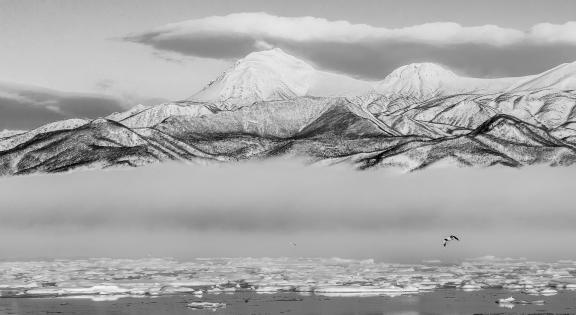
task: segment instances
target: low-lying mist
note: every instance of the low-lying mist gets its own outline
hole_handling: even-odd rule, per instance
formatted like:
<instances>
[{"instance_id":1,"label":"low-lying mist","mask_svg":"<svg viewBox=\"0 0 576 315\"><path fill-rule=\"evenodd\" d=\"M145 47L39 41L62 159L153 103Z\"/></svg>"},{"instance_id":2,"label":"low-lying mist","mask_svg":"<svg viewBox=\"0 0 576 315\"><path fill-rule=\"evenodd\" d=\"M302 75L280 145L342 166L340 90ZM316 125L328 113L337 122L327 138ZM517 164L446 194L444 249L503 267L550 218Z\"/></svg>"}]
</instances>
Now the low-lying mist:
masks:
<instances>
[{"instance_id":1,"label":"low-lying mist","mask_svg":"<svg viewBox=\"0 0 576 315\"><path fill-rule=\"evenodd\" d=\"M103 256L125 257L170 256L185 258L203 256L336 256L379 259L393 261L414 261L433 258L448 260L481 255L520 256L543 260L576 257L567 244L576 240L572 179L576 174L576 168L533 167L521 169L500 168L480 169L439 169L406 174L395 174L384 171L359 171L338 167L305 166L299 162L274 161L218 165L197 165L172 163L126 170L86 171L63 174L14 177L0 179L0 258ZM441 247L441 240L447 233L462 236L461 243L451 242L447 248Z\"/></svg>"}]
</instances>

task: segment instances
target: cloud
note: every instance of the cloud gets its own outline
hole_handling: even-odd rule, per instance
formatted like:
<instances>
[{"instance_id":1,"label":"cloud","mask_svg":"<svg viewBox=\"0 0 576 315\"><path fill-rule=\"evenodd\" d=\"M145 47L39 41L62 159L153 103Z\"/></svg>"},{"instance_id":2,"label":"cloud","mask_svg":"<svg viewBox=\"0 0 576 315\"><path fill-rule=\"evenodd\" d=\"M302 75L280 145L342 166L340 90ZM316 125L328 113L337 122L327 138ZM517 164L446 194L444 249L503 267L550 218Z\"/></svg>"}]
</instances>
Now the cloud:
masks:
<instances>
[{"instance_id":1,"label":"cloud","mask_svg":"<svg viewBox=\"0 0 576 315\"><path fill-rule=\"evenodd\" d=\"M576 45L576 22L572 21L564 24L560 24L542 23L533 26L529 35L530 40L534 42L539 43L553 44L555 43Z\"/></svg>"},{"instance_id":2,"label":"cloud","mask_svg":"<svg viewBox=\"0 0 576 315\"><path fill-rule=\"evenodd\" d=\"M545 23L535 25L526 31L492 25L466 26L450 22L429 23L400 28L387 28L341 21L335 21L314 17L283 17L262 13L236 13L224 16L213 16L164 25L155 29L126 37L126 40L151 46L157 49L195 56L222 59L240 58L253 51L279 47L296 54L323 68L372 79L380 79L398 66L413 62L426 61L436 61L477 76L504 75L524 75L537 73L564 62L573 61L576 50L576 22L569 22L561 25ZM450 62L454 56L467 59L465 64ZM516 54L520 56L519 61L515 61ZM501 62L499 58L507 60Z\"/></svg>"},{"instance_id":3,"label":"cloud","mask_svg":"<svg viewBox=\"0 0 576 315\"><path fill-rule=\"evenodd\" d=\"M0 84L0 130L5 129L29 129L37 127L50 122L71 118L95 118L105 116L113 112L125 110L125 105L122 101L108 96L93 94L67 93L34 87L8 84Z\"/></svg>"},{"instance_id":4,"label":"cloud","mask_svg":"<svg viewBox=\"0 0 576 315\"><path fill-rule=\"evenodd\" d=\"M162 43L175 42L184 42L198 39L215 38L220 36L238 38L248 38L254 41L255 45L269 40L278 41L346 43L387 42L402 42L441 45L472 44L499 46L512 45L527 41L535 43L564 43L576 45L576 22L568 22L562 25L546 23L536 24L527 32L511 28L506 28L495 25L465 26L452 22L435 22L399 28L376 27L365 24L354 24L343 20L335 21L314 17L282 17L261 12L257 13L236 13L223 16L214 16L168 24L146 32L127 37L128 40L162 46Z\"/></svg>"},{"instance_id":5,"label":"cloud","mask_svg":"<svg viewBox=\"0 0 576 315\"><path fill-rule=\"evenodd\" d=\"M280 40L300 42L319 42L352 43L382 41L417 42L431 44L446 45L464 43L477 43L493 45L504 45L521 41L526 35L522 32L514 29L504 28L494 25L465 27L457 23L447 22L428 23L409 27L391 29L363 24L355 24L345 21L330 21L322 18L310 17L283 17L262 13L237 13L224 16L214 16L165 25L149 32L129 37L133 40L157 44L171 41L188 40L206 37L231 36L238 38L250 38L254 40Z\"/></svg>"}]
</instances>

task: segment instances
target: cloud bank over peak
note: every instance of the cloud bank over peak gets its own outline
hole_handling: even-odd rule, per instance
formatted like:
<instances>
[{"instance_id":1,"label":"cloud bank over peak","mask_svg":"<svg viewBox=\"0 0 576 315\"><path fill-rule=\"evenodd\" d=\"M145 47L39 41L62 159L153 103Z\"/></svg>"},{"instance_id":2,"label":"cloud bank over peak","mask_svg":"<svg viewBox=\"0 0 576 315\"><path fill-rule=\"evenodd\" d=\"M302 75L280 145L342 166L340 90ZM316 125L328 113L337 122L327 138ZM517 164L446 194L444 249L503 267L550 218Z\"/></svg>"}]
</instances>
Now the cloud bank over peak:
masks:
<instances>
[{"instance_id":1,"label":"cloud bank over peak","mask_svg":"<svg viewBox=\"0 0 576 315\"><path fill-rule=\"evenodd\" d=\"M148 39L150 43L159 43L163 41L182 40L209 35L216 36L233 34L262 40L271 39L301 42L319 41L344 43L370 41L400 41L432 43L442 45L461 43L479 43L493 45L504 45L520 41L524 38L525 34L517 30L504 28L494 25L464 27L457 23L445 22L429 23L401 28L392 29L371 26L366 24L353 24L345 20L331 21L323 18L311 17L283 17L260 12L256 13L236 13L223 16L215 16L169 24L132 38L136 39Z\"/></svg>"},{"instance_id":2,"label":"cloud bank over peak","mask_svg":"<svg viewBox=\"0 0 576 315\"><path fill-rule=\"evenodd\" d=\"M390 28L361 24L356 24L343 20L333 21L318 17L283 17L261 12L249 13L235 13L223 16L212 16L169 24L126 37L126 40L151 46L157 49L176 52L187 55L220 59L240 58L253 51L279 47L305 58L324 68L367 78L380 78L398 66L413 62L430 61L442 63L479 76L494 75L521 75L537 72L563 62L571 61L576 51L576 22L561 24L542 23L534 25L527 31L493 25L465 26L452 22L436 22L397 28ZM531 69L519 70L519 63L535 57L543 57ZM490 62L499 57L505 61L489 66ZM467 64L458 60L457 55L466 56ZM520 62L510 64L512 57L519 58Z\"/></svg>"},{"instance_id":3,"label":"cloud bank over peak","mask_svg":"<svg viewBox=\"0 0 576 315\"><path fill-rule=\"evenodd\" d=\"M302 17L283 17L260 12L254 13L235 13L224 16L213 16L164 25L148 32L133 36L128 39L153 45L173 41L182 41L211 36L229 36L246 37L254 40L254 44L268 40L282 40L298 42L327 42L344 43L381 41L391 41L421 43L440 45L469 44L483 44L497 46L513 45L525 41L529 41L540 44L559 43L564 43L576 45L576 22L568 22L562 25L546 23L536 24L527 32L510 28L506 28L495 25L465 26L452 22L435 22L399 28L377 27L365 24L353 24L344 20L332 21L322 18L308 16Z\"/></svg>"}]
</instances>

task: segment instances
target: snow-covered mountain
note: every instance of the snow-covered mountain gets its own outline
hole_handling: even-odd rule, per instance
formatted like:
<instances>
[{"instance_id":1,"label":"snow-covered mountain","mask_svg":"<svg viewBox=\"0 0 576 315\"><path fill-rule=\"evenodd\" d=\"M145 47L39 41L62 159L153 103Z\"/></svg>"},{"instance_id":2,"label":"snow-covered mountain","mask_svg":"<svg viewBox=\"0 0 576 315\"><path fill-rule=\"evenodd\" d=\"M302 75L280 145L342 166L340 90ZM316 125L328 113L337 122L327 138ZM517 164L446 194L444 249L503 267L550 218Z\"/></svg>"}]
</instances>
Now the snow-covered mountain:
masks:
<instances>
[{"instance_id":1,"label":"snow-covered mountain","mask_svg":"<svg viewBox=\"0 0 576 315\"><path fill-rule=\"evenodd\" d=\"M209 104L188 102L178 102L176 103L165 103L153 106L145 106L140 104L125 112L114 113L106 117L106 118L123 124L132 128L140 128L153 127L169 117L176 116L187 116L192 117L210 115L214 113Z\"/></svg>"},{"instance_id":2,"label":"snow-covered mountain","mask_svg":"<svg viewBox=\"0 0 576 315\"><path fill-rule=\"evenodd\" d=\"M403 66L398 68L391 73L375 87L376 91L382 94L407 94L419 97L427 97L436 95L442 92L454 82L458 78L456 74L434 63L416 63Z\"/></svg>"},{"instance_id":3,"label":"snow-covered mountain","mask_svg":"<svg viewBox=\"0 0 576 315\"><path fill-rule=\"evenodd\" d=\"M368 92L373 88L373 83L359 80L335 73L320 71L304 61L286 53L278 48L270 50L255 52L238 61L230 68L200 91L189 98L190 101L219 103L228 108L235 108L248 105L260 101L284 100L302 96L318 96L323 97L360 95Z\"/></svg>"},{"instance_id":4,"label":"snow-covered mountain","mask_svg":"<svg viewBox=\"0 0 576 315\"><path fill-rule=\"evenodd\" d=\"M461 93L488 94L544 89L567 90L576 88L576 63L565 64L540 74L522 77L484 78L475 78L458 75L445 67L434 63L414 63L397 68L382 80L377 82L361 80L339 74L319 70L304 61L286 53L278 48L270 50L254 52L239 60L230 68L200 91L190 97L188 101L215 103L226 109L241 107L260 101L285 100L303 96L334 97L344 96L348 97L364 95L370 92L378 94L411 96L420 99L428 99L435 96L460 94Z\"/></svg>"},{"instance_id":5,"label":"snow-covered mountain","mask_svg":"<svg viewBox=\"0 0 576 315\"><path fill-rule=\"evenodd\" d=\"M485 79L462 77L443 67L432 63L413 64L400 67L378 83L357 80L341 75L322 71L278 49L249 54L208 86L188 100L151 106L137 106L127 111L92 120L76 119L56 122L28 131L4 132L0 133L0 175L27 174L37 172L59 172L79 168L100 168L124 166L137 166L169 160L194 160L222 162L296 155L317 163L349 163L360 169L384 167L399 167L408 171L438 166L480 166L503 165L515 167L534 164L569 165L576 163L576 63L565 64L540 74L518 78Z\"/></svg>"},{"instance_id":6,"label":"snow-covered mountain","mask_svg":"<svg viewBox=\"0 0 576 315\"><path fill-rule=\"evenodd\" d=\"M512 92L527 91L531 91L545 89L551 89L560 91L571 90L576 90L576 62L563 64L537 75L526 77L522 80L518 81L510 90Z\"/></svg>"},{"instance_id":7,"label":"snow-covered mountain","mask_svg":"<svg viewBox=\"0 0 576 315\"><path fill-rule=\"evenodd\" d=\"M383 80L376 85L376 92L387 95L409 95L421 99L425 99L441 95L449 95L461 93L492 93L503 92L509 89L515 83L526 78L500 78L488 79L464 77L460 76L438 64L430 63L413 63L396 69Z\"/></svg>"},{"instance_id":8,"label":"snow-covered mountain","mask_svg":"<svg viewBox=\"0 0 576 315\"><path fill-rule=\"evenodd\" d=\"M387 95L409 95L422 99L426 99L436 96L445 96L463 93L482 94L491 94L508 92L513 93L546 89L558 91L576 90L576 62L564 64L539 74L521 77L487 78L476 78L460 76L449 70L437 64L431 63L415 63L397 68L383 80L376 85L375 89L377 93Z\"/></svg>"}]
</instances>

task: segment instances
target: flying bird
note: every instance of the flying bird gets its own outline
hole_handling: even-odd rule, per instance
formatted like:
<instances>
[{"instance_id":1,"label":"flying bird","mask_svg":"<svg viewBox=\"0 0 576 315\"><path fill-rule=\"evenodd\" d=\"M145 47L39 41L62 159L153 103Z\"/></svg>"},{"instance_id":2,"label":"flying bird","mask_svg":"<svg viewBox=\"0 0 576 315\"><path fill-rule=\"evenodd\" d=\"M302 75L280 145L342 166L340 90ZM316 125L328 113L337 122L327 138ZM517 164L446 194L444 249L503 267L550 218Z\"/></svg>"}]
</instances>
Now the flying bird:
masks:
<instances>
[{"instance_id":1,"label":"flying bird","mask_svg":"<svg viewBox=\"0 0 576 315\"><path fill-rule=\"evenodd\" d=\"M446 247L448 242L453 240L460 241L460 240L457 236L453 235L451 235L448 237L443 239L443 247Z\"/></svg>"}]
</instances>

